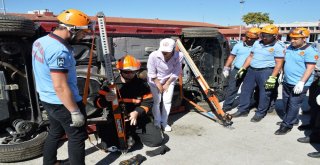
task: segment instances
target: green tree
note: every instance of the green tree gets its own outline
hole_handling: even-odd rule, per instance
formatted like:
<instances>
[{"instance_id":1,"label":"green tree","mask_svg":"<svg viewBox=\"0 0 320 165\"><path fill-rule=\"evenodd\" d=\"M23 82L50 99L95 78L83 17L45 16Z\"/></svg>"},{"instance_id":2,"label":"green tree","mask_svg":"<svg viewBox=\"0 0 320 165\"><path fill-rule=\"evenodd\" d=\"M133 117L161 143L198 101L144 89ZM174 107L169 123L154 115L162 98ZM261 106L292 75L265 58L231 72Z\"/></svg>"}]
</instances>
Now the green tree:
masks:
<instances>
[{"instance_id":1,"label":"green tree","mask_svg":"<svg viewBox=\"0 0 320 165\"><path fill-rule=\"evenodd\" d=\"M269 18L269 13L255 12L251 12L249 13L245 15L244 14L242 18L243 22L244 22L248 25L252 25L253 26L258 27L263 23L268 23L272 24L274 21Z\"/></svg>"}]
</instances>

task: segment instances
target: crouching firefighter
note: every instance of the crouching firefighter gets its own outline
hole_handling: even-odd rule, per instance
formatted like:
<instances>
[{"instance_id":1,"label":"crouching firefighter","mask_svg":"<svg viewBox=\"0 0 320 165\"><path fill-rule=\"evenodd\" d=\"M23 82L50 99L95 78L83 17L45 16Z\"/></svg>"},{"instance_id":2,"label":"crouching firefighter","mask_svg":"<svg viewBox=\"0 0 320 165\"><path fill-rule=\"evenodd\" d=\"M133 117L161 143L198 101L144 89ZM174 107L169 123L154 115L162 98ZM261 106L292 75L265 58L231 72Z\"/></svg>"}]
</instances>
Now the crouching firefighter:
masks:
<instances>
[{"instance_id":1,"label":"crouching firefighter","mask_svg":"<svg viewBox=\"0 0 320 165\"><path fill-rule=\"evenodd\" d=\"M103 108L112 109L112 101L117 97L119 101L119 107L123 113L125 133L128 149L132 146L134 142L140 141L145 145L151 147L156 147L161 145L163 140L163 135L161 129L153 124L149 111L153 104L153 99L148 85L146 81L137 77L137 73L141 65L139 61L130 55L126 55L117 61L116 68L120 70L120 75L114 79L117 87L117 96L113 93L109 89L105 84L99 92L99 96L96 98L95 103L96 107ZM97 125L98 134L101 139L102 147L111 152L118 151L119 147L120 147L113 115L113 111L111 109L107 117L107 123Z\"/></svg>"}]
</instances>

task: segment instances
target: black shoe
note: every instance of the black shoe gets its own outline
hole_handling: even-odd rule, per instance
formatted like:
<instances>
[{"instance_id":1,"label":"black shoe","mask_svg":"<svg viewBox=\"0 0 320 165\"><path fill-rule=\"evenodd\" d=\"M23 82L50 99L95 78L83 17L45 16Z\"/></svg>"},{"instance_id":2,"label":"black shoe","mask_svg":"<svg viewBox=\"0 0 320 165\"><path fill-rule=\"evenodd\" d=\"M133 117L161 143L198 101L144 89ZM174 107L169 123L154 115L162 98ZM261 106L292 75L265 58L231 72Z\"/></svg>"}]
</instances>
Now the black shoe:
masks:
<instances>
[{"instance_id":1,"label":"black shoe","mask_svg":"<svg viewBox=\"0 0 320 165\"><path fill-rule=\"evenodd\" d=\"M310 137L308 136L305 137L299 138L298 137L297 141L303 143L310 143Z\"/></svg>"},{"instance_id":2,"label":"black shoe","mask_svg":"<svg viewBox=\"0 0 320 165\"><path fill-rule=\"evenodd\" d=\"M261 116L254 115L251 119L250 121L253 122L257 122L261 121L263 117Z\"/></svg>"},{"instance_id":3,"label":"black shoe","mask_svg":"<svg viewBox=\"0 0 320 165\"><path fill-rule=\"evenodd\" d=\"M144 161L146 160L146 157L141 155L142 154L137 154L137 155L130 158L131 159L124 160L119 163L119 165L139 165Z\"/></svg>"},{"instance_id":4,"label":"black shoe","mask_svg":"<svg viewBox=\"0 0 320 165\"><path fill-rule=\"evenodd\" d=\"M281 125L282 121L280 121L275 124L277 125ZM296 123L292 126L296 126L300 123Z\"/></svg>"},{"instance_id":5,"label":"black shoe","mask_svg":"<svg viewBox=\"0 0 320 165\"><path fill-rule=\"evenodd\" d=\"M291 131L291 128L283 126L279 126L281 127L273 134L278 135L284 135Z\"/></svg>"},{"instance_id":6,"label":"black shoe","mask_svg":"<svg viewBox=\"0 0 320 165\"><path fill-rule=\"evenodd\" d=\"M310 124L306 124L308 125L301 125L297 128L301 131L306 130L311 130L312 129L312 125Z\"/></svg>"},{"instance_id":7,"label":"black shoe","mask_svg":"<svg viewBox=\"0 0 320 165\"><path fill-rule=\"evenodd\" d=\"M310 157L315 158L320 158L320 152L314 152L306 154Z\"/></svg>"},{"instance_id":8,"label":"black shoe","mask_svg":"<svg viewBox=\"0 0 320 165\"><path fill-rule=\"evenodd\" d=\"M233 114L230 115L235 118L240 117L247 117L249 113L250 112L240 112L238 111Z\"/></svg>"}]
</instances>

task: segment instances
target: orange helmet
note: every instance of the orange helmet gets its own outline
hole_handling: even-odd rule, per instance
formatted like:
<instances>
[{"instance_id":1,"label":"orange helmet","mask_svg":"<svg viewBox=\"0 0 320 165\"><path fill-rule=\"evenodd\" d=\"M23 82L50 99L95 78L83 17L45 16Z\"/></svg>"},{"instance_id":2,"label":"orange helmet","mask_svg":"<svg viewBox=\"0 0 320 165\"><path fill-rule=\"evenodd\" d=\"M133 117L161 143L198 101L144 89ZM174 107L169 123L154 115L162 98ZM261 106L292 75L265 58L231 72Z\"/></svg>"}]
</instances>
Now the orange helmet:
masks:
<instances>
[{"instance_id":1,"label":"orange helmet","mask_svg":"<svg viewBox=\"0 0 320 165\"><path fill-rule=\"evenodd\" d=\"M289 33L289 36L293 38L305 38L309 36L310 35L310 31L308 29L304 28L293 28L295 29L291 29Z\"/></svg>"},{"instance_id":2,"label":"orange helmet","mask_svg":"<svg viewBox=\"0 0 320 165\"><path fill-rule=\"evenodd\" d=\"M279 32L279 31L278 27L272 24L265 26L262 28L261 33L276 34L280 33Z\"/></svg>"},{"instance_id":3,"label":"orange helmet","mask_svg":"<svg viewBox=\"0 0 320 165\"><path fill-rule=\"evenodd\" d=\"M255 38L259 38L259 36L261 29L256 27L252 27L254 28L250 28L246 33L246 36L250 38L257 39Z\"/></svg>"},{"instance_id":4,"label":"orange helmet","mask_svg":"<svg viewBox=\"0 0 320 165\"><path fill-rule=\"evenodd\" d=\"M140 61L135 58L131 55L125 55L125 56L118 60L116 64L116 68L120 70L126 70L135 71L139 70L141 65Z\"/></svg>"},{"instance_id":5,"label":"orange helmet","mask_svg":"<svg viewBox=\"0 0 320 165\"><path fill-rule=\"evenodd\" d=\"M62 23L68 26L72 26L76 29L88 29L89 23L90 25L90 20L88 16L84 13L78 10L73 9L69 9L64 11L56 17Z\"/></svg>"}]
</instances>

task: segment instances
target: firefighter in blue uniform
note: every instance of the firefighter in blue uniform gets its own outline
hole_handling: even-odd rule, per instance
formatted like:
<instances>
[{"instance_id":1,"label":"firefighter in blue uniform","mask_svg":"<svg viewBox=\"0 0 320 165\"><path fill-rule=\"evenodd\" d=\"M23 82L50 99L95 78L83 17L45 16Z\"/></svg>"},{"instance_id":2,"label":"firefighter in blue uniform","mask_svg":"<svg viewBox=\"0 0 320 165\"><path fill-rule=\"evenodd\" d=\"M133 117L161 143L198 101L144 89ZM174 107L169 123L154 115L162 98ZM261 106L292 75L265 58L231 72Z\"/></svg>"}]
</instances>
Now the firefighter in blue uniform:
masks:
<instances>
[{"instance_id":1,"label":"firefighter in blue uniform","mask_svg":"<svg viewBox=\"0 0 320 165\"><path fill-rule=\"evenodd\" d=\"M228 76L228 82L227 91L223 105L223 109L226 113L226 111L230 111L233 107L236 96L243 79L236 79L235 76L244 63L246 59L249 55L251 51L253 45L255 41L259 39L260 29L255 27L250 29L246 32L246 35L245 40L246 41L237 43L233 48L226 62L223 70L223 74L226 79ZM233 62L233 68L231 71L231 66Z\"/></svg>"},{"instance_id":2,"label":"firefighter in blue uniform","mask_svg":"<svg viewBox=\"0 0 320 165\"><path fill-rule=\"evenodd\" d=\"M231 115L234 117L247 116L249 112L250 99L255 87L257 86L259 90L259 102L257 110L254 116L252 117L251 122L259 122L267 113L268 108L270 104L270 100L271 96L275 89L277 81L277 77L282 67L284 59L284 55L285 47L277 41L278 29L276 26L271 24L266 26L262 28L261 33L261 41L256 41L254 44L251 52L244 64L237 73L236 77L241 78L248 69L247 75L245 76L243 84L241 90L240 99L240 103L238 107L238 111Z\"/></svg>"},{"instance_id":3,"label":"firefighter in blue uniform","mask_svg":"<svg viewBox=\"0 0 320 165\"><path fill-rule=\"evenodd\" d=\"M318 57L318 52L310 45L306 43L306 39L310 33L308 29L304 28L296 28L290 31L289 35L291 39L291 45L287 48L285 57L284 70L283 90L282 94L284 107L284 112L283 120L281 124L279 129L274 133L277 135L283 135L289 132L292 128L295 123L297 123L298 119L299 108L300 108L307 91L309 88L314 78L313 72L315 67L316 61Z\"/></svg>"},{"instance_id":4,"label":"firefighter in blue uniform","mask_svg":"<svg viewBox=\"0 0 320 165\"><path fill-rule=\"evenodd\" d=\"M69 9L56 16L60 23L53 32L36 40L33 44L32 53L32 57L33 71L36 84L36 89L40 97L41 103L47 112L50 123L50 127L48 136L44 145L43 154L43 164L48 165L59 164L60 161L57 160L57 150L62 136L66 133L68 137L68 146L69 162L70 164L83 165L85 164L85 140L87 139L86 124L86 112L77 85L76 62L72 48L70 43L81 39L85 36L90 24L90 18L84 13L74 9Z\"/></svg>"},{"instance_id":5,"label":"firefighter in blue uniform","mask_svg":"<svg viewBox=\"0 0 320 165\"><path fill-rule=\"evenodd\" d=\"M102 146L106 149L111 152L116 151L119 146L119 140L118 142L116 127L115 127L111 101L118 97L120 107L125 115L126 129L126 133L127 137L132 137L135 141L137 140L150 147L156 147L161 145L163 140L163 135L161 129L153 124L151 116L153 115L147 112L151 109L153 104L153 100L151 92L149 87L146 81L137 77L137 73L141 65L139 61L130 55L126 55L118 60L116 66L120 71L120 75L116 79L116 83L118 91L118 96L109 91L108 87L104 86L99 92L100 96L96 98L95 105L99 108L106 108L110 110L107 124L97 125L98 129L98 133L102 140ZM132 143L127 146L133 145Z\"/></svg>"}]
</instances>

